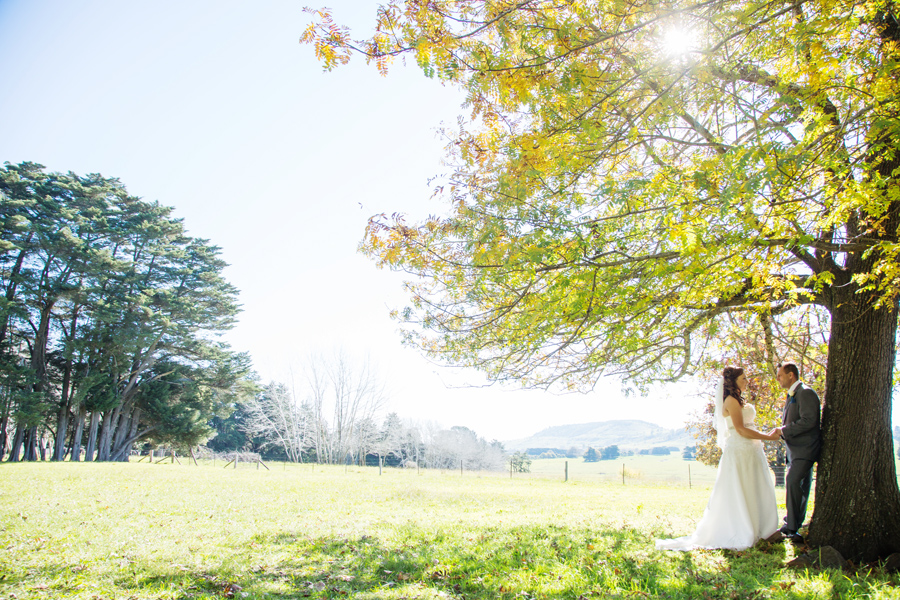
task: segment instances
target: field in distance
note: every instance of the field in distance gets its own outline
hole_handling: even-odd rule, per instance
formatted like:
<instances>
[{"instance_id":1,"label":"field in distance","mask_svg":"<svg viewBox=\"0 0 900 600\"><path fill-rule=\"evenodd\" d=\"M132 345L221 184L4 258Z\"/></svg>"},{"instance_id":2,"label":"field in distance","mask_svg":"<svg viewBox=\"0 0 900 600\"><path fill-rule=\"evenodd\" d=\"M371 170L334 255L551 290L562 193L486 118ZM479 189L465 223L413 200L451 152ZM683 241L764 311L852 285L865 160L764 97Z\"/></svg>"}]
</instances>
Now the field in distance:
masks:
<instances>
[{"instance_id":1,"label":"field in distance","mask_svg":"<svg viewBox=\"0 0 900 600\"><path fill-rule=\"evenodd\" d=\"M646 483L657 483L711 488L716 476L716 468L707 466L695 460L685 461L680 453L674 452L665 456L643 455L636 455L620 457L616 459L593 462L587 462L582 458L534 459L531 465L531 475L535 477L548 478L564 478L567 462L569 481L582 481L622 483L623 467L625 471L625 484ZM516 478L529 474L515 474Z\"/></svg>"},{"instance_id":2,"label":"field in distance","mask_svg":"<svg viewBox=\"0 0 900 600\"><path fill-rule=\"evenodd\" d=\"M592 481L562 481L539 477L392 469L329 467L272 464L270 470L242 464L238 468L148 463L41 463L0 465L0 598L33 599L179 599L246 598L251 600L301 598L414 599L569 599L601 597L736 598L900 598L899 576L861 568L857 573L791 571L782 567L796 552L789 544L764 544L745 552L705 551L670 553L655 551L653 539L689 533L702 513L710 491L681 485Z\"/></svg>"}]
</instances>

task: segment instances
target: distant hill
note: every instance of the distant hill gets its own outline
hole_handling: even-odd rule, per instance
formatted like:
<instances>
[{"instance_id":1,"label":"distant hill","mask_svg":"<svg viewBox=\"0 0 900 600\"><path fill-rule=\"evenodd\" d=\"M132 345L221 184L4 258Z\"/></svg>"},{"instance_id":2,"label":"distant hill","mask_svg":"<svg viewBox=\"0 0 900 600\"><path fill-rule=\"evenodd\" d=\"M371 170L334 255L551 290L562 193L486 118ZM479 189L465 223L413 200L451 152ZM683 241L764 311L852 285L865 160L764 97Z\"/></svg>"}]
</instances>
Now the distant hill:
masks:
<instances>
[{"instance_id":1,"label":"distant hill","mask_svg":"<svg viewBox=\"0 0 900 600\"><path fill-rule=\"evenodd\" d=\"M696 441L692 435L683 428L675 429L667 429L651 423L639 420L615 420L609 421L555 426L547 428L529 437L504 442L504 446L511 451L524 450L528 448L547 447L551 448L590 447L600 448L616 444L623 449L629 448L636 449L650 448L656 446L674 446L681 447L694 445Z\"/></svg>"}]
</instances>

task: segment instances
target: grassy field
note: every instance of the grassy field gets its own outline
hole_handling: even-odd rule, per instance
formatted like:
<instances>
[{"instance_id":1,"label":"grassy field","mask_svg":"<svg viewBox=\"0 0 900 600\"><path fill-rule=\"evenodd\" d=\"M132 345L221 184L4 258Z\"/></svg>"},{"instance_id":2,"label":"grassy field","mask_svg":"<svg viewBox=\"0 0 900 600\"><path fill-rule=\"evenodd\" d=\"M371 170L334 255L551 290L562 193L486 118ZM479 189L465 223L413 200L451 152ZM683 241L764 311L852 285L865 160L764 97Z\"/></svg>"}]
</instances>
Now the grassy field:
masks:
<instances>
[{"instance_id":1,"label":"grassy field","mask_svg":"<svg viewBox=\"0 0 900 600\"><path fill-rule=\"evenodd\" d=\"M569 481L606 482L622 484L623 467L625 471L625 485L640 483L658 483L711 488L715 480L716 469L695 461L685 461L678 452L665 456L640 455L623 457L613 460L586 463L582 458L569 459L542 459L534 460L531 467L531 477L553 478L564 479L567 462Z\"/></svg>"},{"instance_id":2,"label":"grassy field","mask_svg":"<svg viewBox=\"0 0 900 600\"><path fill-rule=\"evenodd\" d=\"M637 476L625 485L600 480L563 482L551 478L426 472L350 468L270 465L273 470L168 464L36 464L0 464L0 598L156 599L221 598L274 599L299 598L473 599L706 598L900 598L900 577L863 567L854 573L784 570L783 565L796 552L789 544L763 545L745 552L709 551L665 553L654 550L653 538L688 534L703 511L709 487L649 483Z\"/></svg>"}]
</instances>

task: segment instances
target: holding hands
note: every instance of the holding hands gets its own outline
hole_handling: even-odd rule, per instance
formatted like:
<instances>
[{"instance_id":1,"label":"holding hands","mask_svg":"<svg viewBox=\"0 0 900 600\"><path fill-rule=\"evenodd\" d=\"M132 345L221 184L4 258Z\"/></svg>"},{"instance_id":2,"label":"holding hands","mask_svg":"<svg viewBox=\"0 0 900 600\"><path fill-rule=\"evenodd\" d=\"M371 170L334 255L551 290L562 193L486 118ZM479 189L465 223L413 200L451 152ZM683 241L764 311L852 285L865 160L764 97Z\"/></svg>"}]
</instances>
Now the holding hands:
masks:
<instances>
[{"instance_id":1,"label":"holding hands","mask_svg":"<svg viewBox=\"0 0 900 600\"><path fill-rule=\"evenodd\" d=\"M780 439L782 434L782 429L781 427L777 427L768 434L767 439L773 441Z\"/></svg>"}]
</instances>

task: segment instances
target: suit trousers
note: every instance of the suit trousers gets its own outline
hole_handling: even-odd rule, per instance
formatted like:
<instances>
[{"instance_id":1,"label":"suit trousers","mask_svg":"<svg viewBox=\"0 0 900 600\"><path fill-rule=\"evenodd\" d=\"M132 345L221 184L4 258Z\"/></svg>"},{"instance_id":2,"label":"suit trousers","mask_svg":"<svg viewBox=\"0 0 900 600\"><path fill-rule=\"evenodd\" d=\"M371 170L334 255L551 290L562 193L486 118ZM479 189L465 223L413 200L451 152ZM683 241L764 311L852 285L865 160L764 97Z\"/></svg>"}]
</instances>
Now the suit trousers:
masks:
<instances>
[{"instance_id":1,"label":"suit trousers","mask_svg":"<svg viewBox=\"0 0 900 600\"><path fill-rule=\"evenodd\" d=\"M787 513L784 520L786 528L795 533L804 522L812 480L813 469L815 461L804 459L792 459L785 479L786 493L786 505Z\"/></svg>"}]
</instances>

